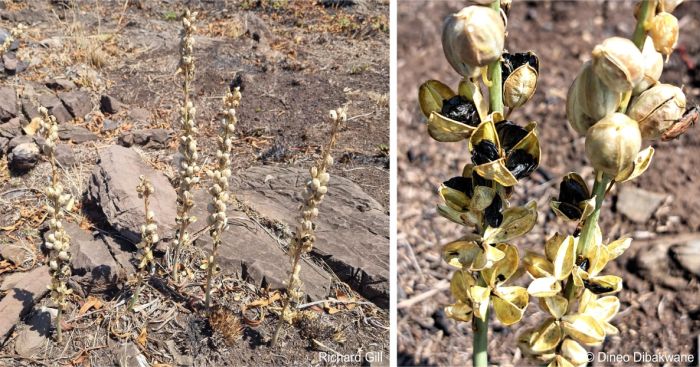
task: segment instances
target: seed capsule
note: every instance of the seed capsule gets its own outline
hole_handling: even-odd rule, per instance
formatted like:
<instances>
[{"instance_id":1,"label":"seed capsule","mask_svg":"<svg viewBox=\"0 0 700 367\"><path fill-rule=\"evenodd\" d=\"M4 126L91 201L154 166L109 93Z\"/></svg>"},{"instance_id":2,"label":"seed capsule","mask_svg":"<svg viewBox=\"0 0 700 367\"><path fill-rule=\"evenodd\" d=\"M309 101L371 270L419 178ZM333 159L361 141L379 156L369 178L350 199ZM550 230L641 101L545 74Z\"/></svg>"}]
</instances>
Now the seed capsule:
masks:
<instances>
[{"instance_id":1,"label":"seed capsule","mask_svg":"<svg viewBox=\"0 0 700 367\"><path fill-rule=\"evenodd\" d=\"M585 143L585 149L586 155L595 169L614 177L620 172L630 167L633 163L641 147L641 134L636 121L626 115L619 113L613 113L608 115L599 121L590 128L587 133Z\"/></svg>"},{"instance_id":2,"label":"seed capsule","mask_svg":"<svg viewBox=\"0 0 700 367\"><path fill-rule=\"evenodd\" d=\"M663 70L663 56L655 49L653 40L647 36L642 52L644 73L642 80L636 84L633 90L633 94L637 96L658 82Z\"/></svg>"},{"instance_id":3,"label":"seed capsule","mask_svg":"<svg viewBox=\"0 0 700 367\"><path fill-rule=\"evenodd\" d=\"M642 55L640 51L633 42L628 39L619 37L611 37L595 47L592 53L593 59L593 69L598 77L612 90L618 92L625 92L630 90L643 78L643 62Z\"/></svg>"},{"instance_id":4,"label":"seed capsule","mask_svg":"<svg viewBox=\"0 0 700 367\"><path fill-rule=\"evenodd\" d=\"M442 37L443 50L448 61L457 72L464 76L474 76L478 71L478 67L485 66L499 59L503 51L505 35L505 25L498 12L486 7L478 6L470 6L464 8L459 12L450 16L445 20Z\"/></svg>"},{"instance_id":5,"label":"seed capsule","mask_svg":"<svg viewBox=\"0 0 700 367\"><path fill-rule=\"evenodd\" d=\"M502 71L503 85L503 101L506 106L512 108L517 108L524 104L531 98L535 91L537 84L539 65L538 57L531 50L530 52L513 54L503 53Z\"/></svg>"},{"instance_id":6,"label":"seed capsule","mask_svg":"<svg viewBox=\"0 0 700 367\"><path fill-rule=\"evenodd\" d=\"M659 138L677 121L683 116L686 106L686 97L680 88L669 84L660 84L645 91L632 102L628 115L633 119L638 122L643 139L655 140Z\"/></svg>"},{"instance_id":7,"label":"seed capsule","mask_svg":"<svg viewBox=\"0 0 700 367\"><path fill-rule=\"evenodd\" d=\"M677 18L671 14L666 12L661 12L655 16L651 21L648 33L652 39L656 50L666 56L670 55L676 47L678 39L679 27Z\"/></svg>"},{"instance_id":8,"label":"seed capsule","mask_svg":"<svg viewBox=\"0 0 700 367\"><path fill-rule=\"evenodd\" d=\"M567 97L567 118L572 126L578 133L582 135L586 133L589 127L608 114L615 111L621 101L622 97L621 93L613 91L595 74L593 65L590 61L585 63L577 77L570 87Z\"/></svg>"}]
</instances>

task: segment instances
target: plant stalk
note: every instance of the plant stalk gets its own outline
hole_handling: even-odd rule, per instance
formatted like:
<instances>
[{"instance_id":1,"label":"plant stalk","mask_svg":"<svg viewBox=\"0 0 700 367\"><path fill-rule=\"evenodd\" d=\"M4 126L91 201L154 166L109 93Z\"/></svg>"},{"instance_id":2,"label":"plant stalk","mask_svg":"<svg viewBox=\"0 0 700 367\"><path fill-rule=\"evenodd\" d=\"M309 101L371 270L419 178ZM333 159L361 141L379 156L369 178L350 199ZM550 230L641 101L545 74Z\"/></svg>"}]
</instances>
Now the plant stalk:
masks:
<instances>
[{"instance_id":1,"label":"plant stalk","mask_svg":"<svg viewBox=\"0 0 700 367\"><path fill-rule=\"evenodd\" d=\"M477 317L473 317L473 330L474 334L473 351L473 367L486 367L488 364L488 323L489 315L488 310L484 321Z\"/></svg>"},{"instance_id":2,"label":"plant stalk","mask_svg":"<svg viewBox=\"0 0 700 367\"><path fill-rule=\"evenodd\" d=\"M206 308L209 312L211 300L211 286L213 275L214 269L216 265L216 258L218 247L221 241L220 238L220 233L217 233L216 237L213 242L211 256L210 260L208 264L208 268L206 289L205 302Z\"/></svg>"},{"instance_id":3,"label":"plant stalk","mask_svg":"<svg viewBox=\"0 0 700 367\"><path fill-rule=\"evenodd\" d=\"M56 320L56 338L58 343L62 343L62 328L61 323L63 307L59 302L58 309Z\"/></svg>"},{"instance_id":4,"label":"plant stalk","mask_svg":"<svg viewBox=\"0 0 700 367\"><path fill-rule=\"evenodd\" d=\"M595 197L595 208L593 212L586 220L580 235L577 250L577 256L586 253L589 248L593 245L594 233L600 214L601 207L605 197L608 186L612 180L611 178L602 172L595 171L596 177L593 189L593 194Z\"/></svg>"},{"instance_id":5,"label":"plant stalk","mask_svg":"<svg viewBox=\"0 0 700 367\"><path fill-rule=\"evenodd\" d=\"M633 42L641 51L643 47L646 39L646 35L647 31L646 26L648 20L656 14L654 14L657 4L657 0L642 0L640 8L639 14L634 32L632 38Z\"/></svg>"},{"instance_id":6,"label":"plant stalk","mask_svg":"<svg viewBox=\"0 0 700 367\"><path fill-rule=\"evenodd\" d=\"M280 321L278 324L272 339L271 342L271 346L274 347L278 341L284 322L284 316L286 312L288 312L289 308L291 304L290 300L291 296L288 294L284 300L284 304L282 312L280 315ZM297 265L299 262L301 257L302 251L299 249L295 255L294 260L292 265L292 269L297 269ZM293 271L289 279L288 284L292 284L294 277Z\"/></svg>"}]
</instances>

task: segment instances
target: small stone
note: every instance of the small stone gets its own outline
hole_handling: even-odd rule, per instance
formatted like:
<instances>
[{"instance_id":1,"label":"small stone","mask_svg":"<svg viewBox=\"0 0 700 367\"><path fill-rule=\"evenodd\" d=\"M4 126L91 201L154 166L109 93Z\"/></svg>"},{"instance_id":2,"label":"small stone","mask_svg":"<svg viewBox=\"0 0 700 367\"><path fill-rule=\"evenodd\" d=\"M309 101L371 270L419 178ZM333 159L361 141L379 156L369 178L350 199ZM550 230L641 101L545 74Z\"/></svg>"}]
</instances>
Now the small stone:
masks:
<instances>
[{"instance_id":1,"label":"small stone","mask_svg":"<svg viewBox=\"0 0 700 367\"><path fill-rule=\"evenodd\" d=\"M65 222L64 225L66 232L71 237L71 265L74 275L79 278L79 283L86 284L92 289L96 287L101 291L116 285L119 267L115 261L107 247L101 239L95 239L91 233L70 222Z\"/></svg>"},{"instance_id":2,"label":"small stone","mask_svg":"<svg viewBox=\"0 0 700 367\"><path fill-rule=\"evenodd\" d=\"M18 112L17 109L17 97L14 88L10 87L0 87L0 121L7 121L17 116Z\"/></svg>"},{"instance_id":3,"label":"small stone","mask_svg":"<svg viewBox=\"0 0 700 367\"><path fill-rule=\"evenodd\" d=\"M28 63L18 59L17 58L15 53L7 53L2 56L2 61L4 66L5 72L9 75L14 75L23 71L27 69Z\"/></svg>"},{"instance_id":4,"label":"small stone","mask_svg":"<svg viewBox=\"0 0 700 367\"><path fill-rule=\"evenodd\" d=\"M60 37L52 37L40 41L39 43L42 47L49 48L53 48L58 49L63 47L63 45L62 41Z\"/></svg>"},{"instance_id":5,"label":"small stone","mask_svg":"<svg viewBox=\"0 0 700 367\"><path fill-rule=\"evenodd\" d=\"M17 146L9 152L8 159L10 168L19 172L25 172L35 167L39 160L40 154L39 148L36 143L32 142L30 143L24 143Z\"/></svg>"},{"instance_id":6,"label":"small stone","mask_svg":"<svg viewBox=\"0 0 700 367\"><path fill-rule=\"evenodd\" d=\"M0 345L2 345L8 334L20 320L20 317L30 311L36 301L43 297L48 291L47 285L50 281L49 270L47 266L41 266L27 272L12 274L14 279L14 283L0 302Z\"/></svg>"},{"instance_id":7,"label":"small stone","mask_svg":"<svg viewBox=\"0 0 700 367\"><path fill-rule=\"evenodd\" d=\"M122 125L122 121L107 119L106 118L103 122L102 132L106 132L113 131L118 129Z\"/></svg>"},{"instance_id":8,"label":"small stone","mask_svg":"<svg viewBox=\"0 0 700 367\"><path fill-rule=\"evenodd\" d=\"M135 122L147 122L150 118L150 113L148 110L141 108L134 108L129 111L129 118Z\"/></svg>"},{"instance_id":9,"label":"small stone","mask_svg":"<svg viewBox=\"0 0 700 367\"><path fill-rule=\"evenodd\" d=\"M167 146L168 142L172 135L172 131L164 129L159 128L155 129L148 129L133 131L133 143L147 148L154 149L161 149Z\"/></svg>"},{"instance_id":10,"label":"small stone","mask_svg":"<svg viewBox=\"0 0 700 367\"><path fill-rule=\"evenodd\" d=\"M617 210L624 214L627 218L636 223L646 223L653 215L666 198L666 194L652 192L630 186L622 186L618 195L617 206Z\"/></svg>"},{"instance_id":11,"label":"small stone","mask_svg":"<svg viewBox=\"0 0 700 367\"><path fill-rule=\"evenodd\" d=\"M16 339L14 348L16 353L24 357L29 358L40 352L43 348L49 337L52 324L52 318L56 318L57 310L44 307L40 309L35 311L27 322L27 325L18 334Z\"/></svg>"},{"instance_id":12,"label":"small stone","mask_svg":"<svg viewBox=\"0 0 700 367\"><path fill-rule=\"evenodd\" d=\"M119 112L125 109L126 105L119 101L115 98L111 96L107 95L102 95L100 101L100 108L103 113L110 114L114 114Z\"/></svg>"},{"instance_id":13,"label":"small stone","mask_svg":"<svg viewBox=\"0 0 700 367\"><path fill-rule=\"evenodd\" d=\"M9 261L15 265L20 266L26 261L33 255L29 249L24 246L15 243L3 244L5 245L0 246L0 256L4 259Z\"/></svg>"},{"instance_id":14,"label":"small stone","mask_svg":"<svg viewBox=\"0 0 700 367\"><path fill-rule=\"evenodd\" d=\"M149 365L147 360L145 356L141 353L136 345L132 342L128 342L115 346L116 351L114 353L117 359L118 367L148 367Z\"/></svg>"},{"instance_id":15,"label":"small stone","mask_svg":"<svg viewBox=\"0 0 700 367\"><path fill-rule=\"evenodd\" d=\"M21 144L34 142L34 138L30 136L24 135L20 135L11 139L8 145L8 152L10 152L15 148Z\"/></svg>"},{"instance_id":16,"label":"small stone","mask_svg":"<svg viewBox=\"0 0 700 367\"><path fill-rule=\"evenodd\" d=\"M687 243L675 246L671 249L676 260L685 270L698 277L700 277L700 241L696 240Z\"/></svg>"},{"instance_id":17,"label":"small stone","mask_svg":"<svg viewBox=\"0 0 700 367\"><path fill-rule=\"evenodd\" d=\"M58 97L46 88L44 91L38 93L37 96L38 103L48 109L49 114L54 116L59 124L71 121L73 117ZM37 110L38 106L34 104L29 100L25 102L23 99L23 110L28 118L33 118L39 115Z\"/></svg>"},{"instance_id":18,"label":"small stone","mask_svg":"<svg viewBox=\"0 0 700 367\"><path fill-rule=\"evenodd\" d=\"M75 83L67 79L63 78L57 78L48 80L45 84L47 88L57 91L69 91L75 89L76 87Z\"/></svg>"},{"instance_id":19,"label":"small stone","mask_svg":"<svg viewBox=\"0 0 700 367\"><path fill-rule=\"evenodd\" d=\"M670 275L670 268L671 260L669 255L670 244L657 243L650 247L645 247L640 249L635 256L634 261L634 266L638 269L637 273L650 282L657 284L661 284L667 287L678 290L683 288L687 283L683 278Z\"/></svg>"},{"instance_id":20,"label":"small stone","mask_svg":"<svg viewBox=\"0 0 700 367\"><path fill-rule=\"evenodd\" d=\"M81 91L71 91L67 92L59 93L59 96L70 113L74 118L82 118L84 119L86 115L92 111L93 107L90 96L88 93Z\"/></svg>"},{"instance_id":21,"label":"small stone","mask_svg":"<svg viewBox=\"0 0 700 367\"><path fill-rule=\"evenodd\" d=\"M0 124L0 136L11 139L17 136L21 135L22 131L21 124L21 120L18 116L4 123Z\"/></svg>"},{"instance_id":22,"label":"small stone","mask_svg":"<svg viewBox=\"0 0 700 367\"><path fill-rule=\"evenodd\" d=\"M7 138L0 136L0 155L5 154L7 153L8 149L9 141L11 141Z\"/></svg>"},{"instance_id":23,"label":"small stone","mask_svg":"<svg viewBox=\"0 0 700 367\"><path fill-rule=\"evenodd\" d=\"M59 132L58 132L60 140L67 140L71 141L76 144L80 144L91 141L95 141L99 139L99 138L96 134L85 128L80 126L67 124L59 125Z\"/></svg>"},{"instance_id":24,"label":"small stone","mask_svg":"<svg viewBox=\"0 0 700 367\"><path fill-rule=\"evenodd\" d=\"M76 158L72 147L66 144L56 144L55 155L57 161L59 165L65 168L72 167L76 167L78 162Z\"/></svg>"}]
</instances>

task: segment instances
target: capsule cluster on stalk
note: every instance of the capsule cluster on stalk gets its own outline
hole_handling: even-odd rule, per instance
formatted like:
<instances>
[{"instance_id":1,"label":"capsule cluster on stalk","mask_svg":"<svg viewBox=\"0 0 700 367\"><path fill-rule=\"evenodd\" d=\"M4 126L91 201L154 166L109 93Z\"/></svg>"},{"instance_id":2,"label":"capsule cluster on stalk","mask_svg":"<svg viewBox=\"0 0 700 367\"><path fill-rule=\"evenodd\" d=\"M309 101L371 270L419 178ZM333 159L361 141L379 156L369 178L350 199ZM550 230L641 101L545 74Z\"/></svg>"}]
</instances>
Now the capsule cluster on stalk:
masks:
<instances>
[{"instance_id":1,"label":"capsule cluster on stalk","mask_svg":"<svg viewBox=\"0 0 700 367\"><path fill-rule=\"evenodd\" d=\"M50 184L45 191L48 201L46 208L49 218L49 229L46 235L45 246L49 251L49 267L52 279L49 286L52 300L62 308L68 303L66 297L72 293L71 289L67 288L66 283L71 274L70 262L71 258L70 249L70 238L63 228L62 222L65 217L65 211L71 211L75 201L69 193L64 193L64 187L59 181L57 166L55 156L55 149L58 138L58 126L54 116L49 115L48 110L43 106L39 108L41 133L45 139L44 152L52 167L52 175Z\"/></svg>"},{"instance_id":2,"label":"capsule cluster on stalk","mask_svg":"<svg viewBox=\"0 0 700 367\"><path fill-rule=\"evenodd\" d=\"M11 46L14 41L19 38L19 36L23 33L26 28L24 25L20 24L18 26L10 30L10 33L6 35L5 39L4 39L2 44L0 44L0 56L1 56L10 49Z\"/></svg>"},{"instance_id":3,"label":"capsule cluster on stalk","mask_svg":"<svg viewBox=\"0 0 700 367\"><path fill-rule=\"evenodd\" d=\"M146 267L154 264L154 258L152 250L155 245L159 240L158 229L155 219L155 213L149 208L150 204L150 198L154 193L154 188L151 182L145 176L141 175L139 178L139 184L137 187L137 192L140 198L144 199L145 222L141 227L141 240L137 246L141 251L141 258L138 267L140 269L145 269Z\"/></svg>"},{"instance_id":4,"label":"capsule cluster on stalk","mask_svg":"<svg viewBox=\"0 0 700 367\"><path fill-rule=\"evenodd\" d=\"M294 238L290 246L289 253L293 268L288 287L288 295L295 300L300 299L303 294L301 290L302 283L300 278L301 264L300 257L312 250L315 240L315 225L313 221L319 214L319 206L328 191L330 176L327 171L334 162L331 152L336 143L340 125L347 119L345 107L337 110L330 111L329 118L333 125L329 140L323 151L321 159L315 165L310 168L310 179L306 183L303 198L303 203L300 208L300 215Z\"/></svg>"},{"instance_id":5,"label":"capsule cluster on stalk","mask_svg":"<svg viewBox=\"0 0 700 367\"><path fill-rule=\"evenodd\" d=\"M459 321L486 320L489 308L493 306L495 317L505 325L511 325L521 320L528 304L528 294L525 288L505 285L509 280L515 277L519 262L518 248L510 242L532 230L537 220L536 202L532 201L523 206L511 207L509 201L516 184L536 170L540 162L540 146L535 122L523 126L507 118L513 110L519 108L531 99L536 89L539 72L539 61L534 51L511 53L504 50L506 27L505 12L474 4L446 18L443 29L442 44L447 61L461 77L457 91L436 80L429 80L419 87L419 101L422 112L428 120L427 129L430 136L440 142L456 142L466 140L472 162L465 165L460 175L443 182L438 191L443 202L438 205L438 213L450 220L465 227L469 233L443 246L442 251L443 259L457 270L452 277L451 290L456 302L445 308L447 316ZM510 108L508 115L504 114L503 107ZM487 87L488 99L483 92Z\"/></svg>"}]
</instances>

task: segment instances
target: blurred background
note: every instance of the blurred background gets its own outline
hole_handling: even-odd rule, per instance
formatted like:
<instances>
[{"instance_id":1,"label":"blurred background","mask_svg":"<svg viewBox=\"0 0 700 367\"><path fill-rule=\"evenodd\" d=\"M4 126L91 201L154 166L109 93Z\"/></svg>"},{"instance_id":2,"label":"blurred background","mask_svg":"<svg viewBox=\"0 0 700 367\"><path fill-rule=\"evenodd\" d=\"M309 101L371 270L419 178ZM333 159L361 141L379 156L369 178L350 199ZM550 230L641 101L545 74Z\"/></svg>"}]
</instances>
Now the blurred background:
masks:
<instances>
[{"instance_id":1,"label":"blurred background","mask_svg":"<svg viewBox=\"0 0 700 367\"><path fill-rule=\"evenodd\" d=\"M466 143L438 143L429 137L417 100L418 85L429 79L438 79L456 89L459 78L444 58L440 38L443 17L468 5L468 1L398 1L398 8L398 209L398 348L400 365L471 365L471 325L445 318L442 308L453 301L448 291L451 269L440 259L440 246L461 236L465 230L437 214L435 206L439 201L437 190L440 183L460 173L469 156ZM606 267L606 273L621 275L624 280L624 290L618 294L623 306L614 321L621 334L606 338L604 345L591 351L631 355L635 352L697 354L700 311L699 277L700 264L700 133L697 126L673 142L654 142L656 153L649 171L633 182L615 186L602 211L601 224L606 241L626 235L634 239L629 251ZM542 151L542 161L539 169L517 186L510 204L519 205L537 198L540 216L532 233L515 241L522 254L528 249L542 251L545 238L556 232L571 233L574 227L557 219L549 208L549 199L557 194L561 177L572 170L578 172L592 185L592 170L588 167L584 152L584 139L576 134L566 121L565 104L568 87L596 44L611 36L631 37L635 24L632 1L514 1L509 16L506 49L511 52L533 51L540 57L540 75L535 96L523 107L513 113L510 118L521 125L537 120ZM661 81L684 87L689 107L699 103L700 75L697 64L700 60L700 2L686 2L673 11L680 23L680 37L677 49L665 66ZM545 316L532 301L522 322L506 328L492 318L489 339L490 362L499 365L528 365L516 345L516 338L521 330L539 323ZM530 280L526 274L512 284L527 285Z\"/></svg>"}]
</instances>

